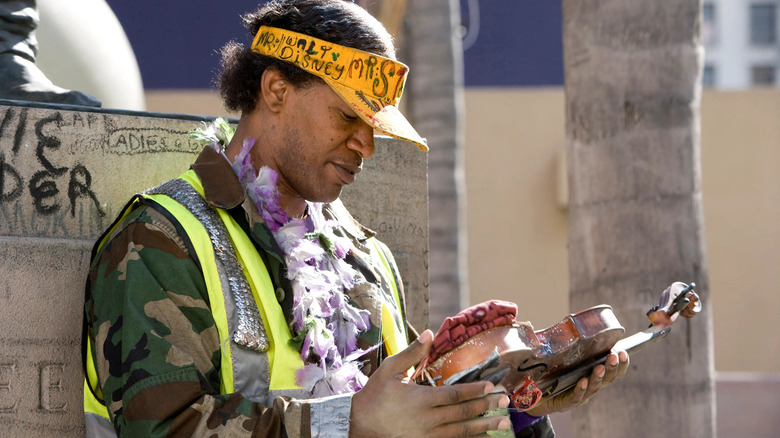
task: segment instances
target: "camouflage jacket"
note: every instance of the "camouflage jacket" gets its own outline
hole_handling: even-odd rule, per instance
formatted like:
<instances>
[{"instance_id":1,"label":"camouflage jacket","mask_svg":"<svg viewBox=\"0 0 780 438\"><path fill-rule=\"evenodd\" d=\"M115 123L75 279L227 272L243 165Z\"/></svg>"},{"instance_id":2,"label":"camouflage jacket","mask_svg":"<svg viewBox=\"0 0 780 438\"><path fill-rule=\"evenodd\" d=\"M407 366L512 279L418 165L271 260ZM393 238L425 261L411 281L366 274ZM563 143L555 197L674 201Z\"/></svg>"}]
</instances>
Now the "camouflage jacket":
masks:
<instances>
[{"instance_id":1,"label":"camouflage jacket","mask_svg":"<svg viewBox=\"0 0 780 438\"><path fill-rule=\"evenodd\" d=\"M101 240L106 242L99 251L94 252L87 284L85 315L100 385L115 429L119 436L251 436L266 437L289 436L313 436L324 432L320 427L329 427L328 432L347 435L349 421L334 425L312 424L312 409L326 410L338 418L349 418L350 397L305 400L278 396L270 406L252 402L238 393L220 394L220 344L203 275L192 245L176 220L156 203L141 198L134 209ZM228 210L251 238L267 267L285 315L291 315L292 291L286 276L282 253L266 225L244 210L251 205L227 161L210 148L205 148L192 167L203 183L206 200L211 206ZM346 260L367 280L347 293L357 305L371 312L372 327L358 342L363 348L379 344L366 358L365 373L369 376L384 355L381 345L381 303L394 300L386 269L377 269L364 242L375 233L359 225L338 201L325 207L326 215L336 218L354 245ZM390 252L382 245L397 281L397 268ZM406 320L403 309L395 319ZM396 281L400 290L403 297L402 282Z\"/></svg>"}]
</instances>

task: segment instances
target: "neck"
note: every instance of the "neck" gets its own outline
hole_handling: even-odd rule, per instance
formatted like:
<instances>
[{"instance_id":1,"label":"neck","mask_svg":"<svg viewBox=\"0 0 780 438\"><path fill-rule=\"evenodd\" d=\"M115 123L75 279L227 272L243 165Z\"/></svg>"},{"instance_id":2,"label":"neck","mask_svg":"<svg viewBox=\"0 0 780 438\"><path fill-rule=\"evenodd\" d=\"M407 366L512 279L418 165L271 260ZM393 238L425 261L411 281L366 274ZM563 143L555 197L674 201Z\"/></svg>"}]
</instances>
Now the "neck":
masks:
<instances>
[{"instance_id":1,"label":"neck","mask_svg":"<svg viewBox=\"0 0 780 438\"><path fill-rule=\"evenodd\" d=\"M225 149L225 154L232 163L243 146L244 139L253 137L257 139L250 153L253 167L256 173L263 166L267 166L275 171L278 176L277 188L280 195L280 207L284 210L288 217L295 218L300 218L305 214L307 206L306 200L289 187L281 173L271 161L263 159L262 148L262 135L257 135L264 131L260 129L249 129L251 124L246 116L243 116L232 139Z\"/></svg>"},{"instance_id":2,"label":"neck","mask_svg":"<svg viewBox=\"0 0 780 438\"><path fill-rule=\"evenodd\" d=\"M306 213L307 206L306 201L302 198L298 197L294 198L287 196L280 190L280 207L284 210L288 217L298 219L303 217Z\"/></svg>"}]
</instances>

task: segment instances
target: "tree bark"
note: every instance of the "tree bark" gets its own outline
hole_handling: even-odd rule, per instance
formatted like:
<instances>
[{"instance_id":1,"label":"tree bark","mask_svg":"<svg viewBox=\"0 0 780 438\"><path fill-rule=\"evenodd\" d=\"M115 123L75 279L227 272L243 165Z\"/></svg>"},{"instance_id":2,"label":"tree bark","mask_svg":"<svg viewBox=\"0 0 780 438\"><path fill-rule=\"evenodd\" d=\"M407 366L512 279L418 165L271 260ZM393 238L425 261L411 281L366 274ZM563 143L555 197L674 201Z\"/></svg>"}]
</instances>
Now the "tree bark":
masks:
<instances>
[{"instance_id":1,"label":"tree bark","mask_svg":"<svg viewBox=\"0 0 780 438\"><path fill-rule=\"evenodd\" d=\"M461 42L454 29L460 24L458 0L407 0L406 27L403 38L401 59L406 60L410 67L410 75L404 93L407 116L421 135L427 138L430 149L428 153L429 173L429 233L430 311L429 326L435 330L445 318L455 314L468 304L464 201L463 160L464 135L463 126L464 99L463 94L463 64Z\"/></svg>"},{"instance_id":2,"label":"tree bark","mask_svg":"<svg viewBox=\"0 0 780 438\"><path fill-rule=\"evenodd\" d=\"M667 338L632 356L628 375L571 413L573 430L578 437L653 437L658 436L715 437L712 326L706 266L700 166L700 81L703 52L700 39L701 0L642 1L638 0L563 0L563 24L569 188L569 236L570 300L572 311L603 303L611 304L628 335L648 326L645 312L658 302L659 294L674 281L694 282L705 309L691 321L680 318Z\"/></svg>"}]
</instances>

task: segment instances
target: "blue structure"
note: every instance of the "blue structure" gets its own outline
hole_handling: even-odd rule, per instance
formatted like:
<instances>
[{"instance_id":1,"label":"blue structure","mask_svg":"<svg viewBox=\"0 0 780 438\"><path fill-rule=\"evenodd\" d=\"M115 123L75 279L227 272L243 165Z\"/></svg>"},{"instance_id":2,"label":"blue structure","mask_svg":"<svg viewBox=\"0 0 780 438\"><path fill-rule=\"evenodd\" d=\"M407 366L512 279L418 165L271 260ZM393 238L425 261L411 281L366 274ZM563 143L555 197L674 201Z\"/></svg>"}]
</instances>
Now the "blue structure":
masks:
<instances>
[{"instance_id":1,"label":"blue structure","mask_svg":"<svg viewBox=\"0 0 780 438\"><path fill-rule=\"evenodd\" d=\"M241 24L238 14L255 8L259 0L232 0L226 4L209 0L183 0L162 2L150 0L107 0L125 29L137 58L145 89L201 89L213 87L213 81L219 68L219 50L225 42L234 39L248 45L250 38ZM466 35L467 45L464 49L465 83L466 87L501 87L560 86L563 82L563 70L560 2L521 0L461 0L461 10L464 27L471 33Z\"/></svg>"}]
</instances>

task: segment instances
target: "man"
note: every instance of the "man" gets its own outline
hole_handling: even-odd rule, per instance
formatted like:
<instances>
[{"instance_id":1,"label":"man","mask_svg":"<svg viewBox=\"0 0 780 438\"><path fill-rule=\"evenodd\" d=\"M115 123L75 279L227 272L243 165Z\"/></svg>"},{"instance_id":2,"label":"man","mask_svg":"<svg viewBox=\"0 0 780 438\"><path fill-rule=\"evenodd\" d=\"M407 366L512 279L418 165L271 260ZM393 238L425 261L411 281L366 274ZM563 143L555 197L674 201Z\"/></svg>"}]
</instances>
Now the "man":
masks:
<instances>
[{"instance_id":1,"label":"man","mask_svg":"<svg viewBox=\"0 0 780 438\"><path fill-rule=\"evenodd\" d=\"M363 162L374 154L374 130L409 141L426 151L428 146L396 109L408 68L394 60L392 39L377 21L353 3L330 0L279 0L243 18L254 40L249 49L233 42L224 47L220 91L228 109L242 112L235 133L223 122L198 134L211 141L188 172L135 198L95 246L85 305L88 338L85 408L89 434L115 431L124 436L484 436L487 431L510 428L509 417L481 415L509 405L509 398L486 381L434 388L410 383L409 372L430 350L433 334L427 330L407 347L416 334L405 323L403 289L391 252L351 217L338 199L342 187L355 181ZM627 357L614 356L572 391L515 418L516 431L527 436L553 436L545 414L578 405L625 371Z\"/></svg>"}]
</instances>

